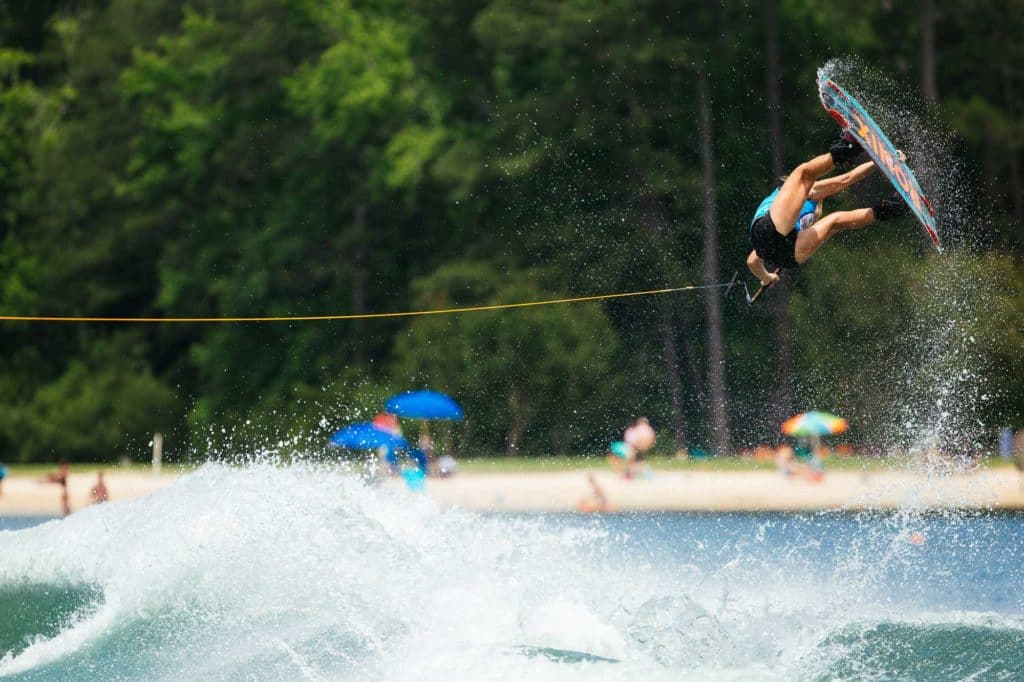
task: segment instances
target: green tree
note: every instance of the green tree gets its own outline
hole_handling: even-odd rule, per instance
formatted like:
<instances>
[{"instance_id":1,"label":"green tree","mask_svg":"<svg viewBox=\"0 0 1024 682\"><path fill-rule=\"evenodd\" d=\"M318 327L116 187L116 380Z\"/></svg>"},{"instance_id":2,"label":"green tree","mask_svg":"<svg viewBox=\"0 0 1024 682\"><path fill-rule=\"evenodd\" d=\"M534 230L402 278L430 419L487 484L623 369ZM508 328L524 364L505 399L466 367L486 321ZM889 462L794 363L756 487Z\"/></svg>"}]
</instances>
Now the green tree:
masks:
<instances>
[{"instance_id":1,"label":"green tree","mask_svg":"<svg viewBox=\"0 0 1024 682\"><path fill-rule=\"evenodd\" d=\"M394 251L406 233L422 227L415 195L445 135L440 123L443 107L426 81L418 76L408 49L412 31L385 6L356 6L342 1L316 5L297 1L286 3L257 1L229 7L214 3L186 11L177 30L159 39L154 50L138 50L121 80L128 102L141 113L142 128L132 141L133 155L122 191L149 212L175 227L161 261L158 306L169 313L222 315L356 312L393 307L401 301L409 258ZM249 417L257 405L277 404L297 386L316 386L330 381L351 364L364 365L384 356L394 324L331 326L217 328L189 340L189 361L196 369L198 397L191 421L197 429L225 420L234 424Z\"/></svg>"},{"instance_id":2,"label":"green tree","mask_svg":"<svg viewBox=\"0 0 1024 682\"><path fill-rule=\"evenodd\" d=\"M125 454L143 457L148 455L146 443L155 431L166 431L168 426L180 423L182 404L175 392L152 374L138 334L124 333L90 344L87 357L72 359L62 374L54 380L38 386L19 402L9 407L0 419L0 433L18 461L65 459L87 461L111 461Z\"/></svg>"},{"instance_id":3,"label":"green tree","mask_svg":"<svg viewBox=\"0 0 1024 682\"><path fill-rule=\"evenodd\" d=\"M458 397L468 409L463 446L468 452L502 449L514 453L562 453L595 448L615 435L608 430L617 411L616 338L608 320L597 305L586 304L567 307L545 306L518 311L479 312L417 318L396 340L393 377L398 385L436 388ZM469 305L486 305L537 300L565 295L564 291L544 288L545 273L514 271L494 262L460 261L445 266L413 283L417 305L424 309Z\"/></svg>"},{"instance_id":4,"label":"green tree","mask_svg":"<svg viewBox=\"0 0 1024 682\"><path fill-rule=\"evenodd\" d=\"M945 346L951 328L989 340L978 353L977 384L996 386L991 400L974 400L978 420L1020 420L1018 309L1012 304L1022 267L998 254L1021 253L1022 50L1020 0L889 2L741 2L699 7L644 0L598 2L264 0L167 2L41 0L0 4L0 305L7 312L88 315L285 315L407 310L425 304L642 289L722 278L744 267L750 211L779 173L819 151L836 132L813 93L815 70L830 58L847 56L843 83L865 96L910 151L940 213L949 255L927 258L911 222L841 236L790 278L791 296L777 286L753 309L695 294L615 301L581 310L541 309L452 321L461 335L440 378L457 390L461 373L481 371L501 390L485 390L469 378L471 444L545 452L603 446L607 431L642 413L681 444L709 446L714 431L746 444L775 436L791 356L793 407L829 402L861 424L901 421L877 392L898 365L904 393L930 405L951 364L971 364ZM31 457L84 453L114 457L155 426L125 406L136 402L189 430L204 447L212 427L255 439L321 432L355 415L428 366L423 346L405 346L420 324L377 320L326 324L144 327L5 324L0 347L0 451ZM503 368L488 353L496 338L510 359L553 352L561 366L574 367L569 350L608 333L616 350L596 371L616 387L583 382L573 395L579 414L571 418L518 368ZM535 323L560 329L558 315L590 330L565 348ZM866 205L888 190L881 179L859 187L834 206ZM957 131L921 135L901 114L909 108ZM939 306L928 293L955 284L959 309ZM941 351L925 363L904 340L926 338ZM83 443L69 438L90 420L104 420ZM913 100L919 82L934 108Z\"/></svg>"}]
</instances>

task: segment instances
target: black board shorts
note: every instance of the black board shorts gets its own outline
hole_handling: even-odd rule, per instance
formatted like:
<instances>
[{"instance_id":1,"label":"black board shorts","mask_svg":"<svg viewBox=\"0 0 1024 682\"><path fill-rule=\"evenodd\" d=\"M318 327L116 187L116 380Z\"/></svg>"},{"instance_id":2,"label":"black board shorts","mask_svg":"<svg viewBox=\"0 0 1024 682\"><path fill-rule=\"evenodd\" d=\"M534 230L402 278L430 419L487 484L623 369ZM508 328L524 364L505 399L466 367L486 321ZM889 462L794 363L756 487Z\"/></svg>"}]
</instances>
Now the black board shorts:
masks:
<instances>
[{"instance_id":1,"label":"black board shorts","mask_svg":"<svg viewBox=\"0 0 1024 682\"><path fill-rule=\"evenodd\" d=\"M790 269L796 268L798 264L795 258L795 252L797 236L797 230L793 230L786 236L781 235L776 229L769 212L754 221L751 226L751 239L755 252L762 258L766 269L770 272L774 272L781 268Z\"/></svg>"}]
</instances>

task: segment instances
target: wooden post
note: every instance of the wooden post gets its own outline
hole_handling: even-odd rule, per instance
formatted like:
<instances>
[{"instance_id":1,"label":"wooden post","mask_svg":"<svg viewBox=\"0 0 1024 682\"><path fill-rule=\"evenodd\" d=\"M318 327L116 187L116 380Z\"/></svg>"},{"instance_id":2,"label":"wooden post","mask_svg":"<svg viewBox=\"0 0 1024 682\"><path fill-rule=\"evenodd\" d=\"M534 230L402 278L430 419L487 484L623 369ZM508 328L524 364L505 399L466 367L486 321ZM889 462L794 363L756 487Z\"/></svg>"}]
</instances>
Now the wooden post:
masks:
<instances>
[{"instance_id":1,"label":"wooden post","mask_svg":"<svg viewBox=\"0 0 1024 682\"><path fill-rule=\"evenodd\" d=\"M161 472L163 441L163 437L160 432L156 432L153 437L152 473L154 477L158 477Z\"/></svg>"}]
</instances>

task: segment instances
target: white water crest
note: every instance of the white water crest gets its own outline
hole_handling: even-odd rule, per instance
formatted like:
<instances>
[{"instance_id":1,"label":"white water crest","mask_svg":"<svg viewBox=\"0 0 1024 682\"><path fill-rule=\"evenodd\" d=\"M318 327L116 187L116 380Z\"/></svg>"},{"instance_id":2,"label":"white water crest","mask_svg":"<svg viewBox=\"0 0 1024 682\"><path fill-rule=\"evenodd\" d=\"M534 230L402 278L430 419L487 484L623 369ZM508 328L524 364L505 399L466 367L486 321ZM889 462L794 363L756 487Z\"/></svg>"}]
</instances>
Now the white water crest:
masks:
<instances>
[{"instance_id":1,"label":"white water crest","mask_svg":"<svg viewBox=\"0 0 1024 682\"><path fill-rule=\"evenodd\" d=\"M48 636L28 631L0 658L0 674L15 679L155 679L528 680L773 679L829 678L831 670L848 670L847 650L885 666L874 637L885 624L895 624L897 637L918 637L936 627L985 629L1009 646L1024 642L1021 620L989 609L945 609L933 599L912 599L920 585L945 578L930 563L916 566L912 546L899 540L908 521L897 516L810 520L808 529L769 517L708 515L591 519L573 515L500 516L441 510L425 496L366 487L359 478L330 468L251 464L241 469L212 463L148 498L90 508L63 520L0 535L0 593L17 587L42 596L73 585L94 593ZM1013 598L1024 604L1020 588L1005 587Z\"/></svg>"}]
</instances>

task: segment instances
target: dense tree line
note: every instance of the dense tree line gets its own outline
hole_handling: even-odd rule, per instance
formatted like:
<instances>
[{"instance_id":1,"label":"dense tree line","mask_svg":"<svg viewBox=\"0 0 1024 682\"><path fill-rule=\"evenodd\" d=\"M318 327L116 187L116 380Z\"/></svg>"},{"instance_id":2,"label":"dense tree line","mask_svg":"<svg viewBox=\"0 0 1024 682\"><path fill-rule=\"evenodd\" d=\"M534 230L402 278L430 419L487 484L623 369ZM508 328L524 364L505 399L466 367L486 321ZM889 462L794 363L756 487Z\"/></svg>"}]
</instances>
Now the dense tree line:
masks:
<instances>
[{"instance_id":1,"label":"dense tree line","mask_svg":"<svg viewBox=\"0 0 1024 682\"><path fill-rule=\"evenodd\" d=\"M845 84L890 123L940 210L946 253L934 255L910 220L842 236L753 308L718 293L689 293L507 312L340 322L215 325L70 325L5 322L0 344L0 454L7 459L106 459L142 451L156 429L199 454L237 435L248 444L295 434L320 444L326 431L371 410L391 391L429 385L460 397L470 418L450 435L466 452L594 452L614 437L629 418L645 413L662 430L662 445L727 451L774 438L780 418L805 407L831 409L849 418L861 443L891 443L932 429L973 441L1023 413L1024 192L1021 182L1024 3L1015 0L840 3L751 1L691 5L654 1L192 0L17 0L0 5L0 305L5 314L172 317L365 313L496 303L719 282L744 266L749 215L785 168L823 150L836 131L816 100L815 70L836 57ZM866 204L889 190L876 178L838 205Z\"/></svg>"}]
</instances>

